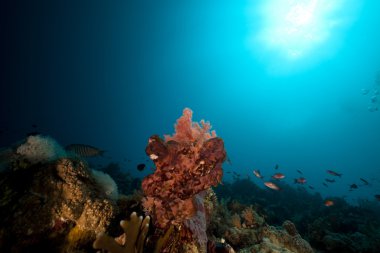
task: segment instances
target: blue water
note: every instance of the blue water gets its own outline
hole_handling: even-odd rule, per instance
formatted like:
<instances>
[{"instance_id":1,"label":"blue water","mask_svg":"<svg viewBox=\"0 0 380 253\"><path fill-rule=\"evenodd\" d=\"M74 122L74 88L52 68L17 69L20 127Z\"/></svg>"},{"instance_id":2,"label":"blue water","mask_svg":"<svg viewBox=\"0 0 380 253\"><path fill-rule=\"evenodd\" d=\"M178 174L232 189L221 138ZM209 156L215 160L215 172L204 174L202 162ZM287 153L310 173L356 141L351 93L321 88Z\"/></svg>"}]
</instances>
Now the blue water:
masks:
<instances>
[{"instance_id":1,"label":"blue water","mask_svg":"<svg viewBox=\"0 0 380 253\"><path fill-rule=\"evenodd\" d=\"M2 66L0 98L1 146L6 146L21 139L37 125L37 130L51 136L63 145L74 143L90 144L106 149L111 161L119 161L136 175L145 176L149 171L137 172L134 165L146 159L144 151L149 136L153 134L171 134L174 130L173 125L185 107L192 108L196 122L202 119L210 121L218 136L223 138L232 165L226 164L224 169L232 170L261 184L258 179L253 179L252 169L259 169L267 178L274 173L274 165L279 164L279 171L287 175L284 180L292 184L299 168L311 185L325 196L345 196L354 203L358 197L374 200L373 194L380 194L380 111L370 111L379 103L370 101L377 87L376 76L380 68L380 38L379 19L380 3L376 1L356 1L355 5L346 1L298 1L302 4L317 2L312 14L298 6L295 13L296 21L287 19L293 27L282 26L281 15L292 9L288 1L280 1L279 8L271 1L215 1L210 0L174 1L146 1L65 1L58 3L48 1L16 3L12 2L2 3L0 8L2 38L1 55ZM327 188L321 184L325 178L333 178L325 172L329 169L342 173L342 178ZM358 183L359 189L349 192L349 184ZM370 186L363 186L360 177L370 181ZM122 159L133 159L130 165ZM367 89L370 94L364 95L362 89ZM224 180L232 180L227 173Z\"/></svg>"}]
</instances>

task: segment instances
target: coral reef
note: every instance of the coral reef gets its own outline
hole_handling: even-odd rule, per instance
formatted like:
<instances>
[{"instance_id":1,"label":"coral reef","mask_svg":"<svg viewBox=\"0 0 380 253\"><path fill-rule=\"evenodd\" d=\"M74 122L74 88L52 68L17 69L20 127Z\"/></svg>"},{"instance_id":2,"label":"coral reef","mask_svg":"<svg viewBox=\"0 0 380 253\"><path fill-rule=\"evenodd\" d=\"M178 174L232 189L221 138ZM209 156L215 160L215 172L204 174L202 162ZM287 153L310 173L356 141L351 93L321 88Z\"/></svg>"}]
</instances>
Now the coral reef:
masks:
<instances>
[{"instance_id":1,"label":"coral reef","mask_svg":"<svg viewBox=\"0 0 380 253\"><path fill-rule=\"evenodd\" d=\"M312 253L314 252L309 243L300 236L294 226L290 221L286 221L286 223L279 229L272 226L268 226L263 228L262 233L263 238L261 243L255 246L258 250L257 252L277 252L273 249L279 250L286 249L291 252L298 253ZM270 251L267 249L272 248Z\"/></svg>"},{"instance_id":2,"label":"coral reef","mask_svg":"<svg viewBox=\"0 0 380 253\"><path fill-rule=\"evenodd\" d=\"M217 207L216 211L217 215L214 215L210 225L208 228L208 234L213 235L220 238L224 238L233 248L239 252L267 252L308 253L314 252L308 242L304 240L298 232L294 224L289 221L285 221L281 227L268 226L262 216L258 214L252 205L246 206L236 201L232 201L229 203L222 201Z\"/></svg>"},{"instance_id":3,"label":"coral reef","mask_svg":"<svg viewBox=\"0 0 380 253\"><path fill-rule=\"evenodd\" d=\"M323 205L323 200L319 193L313 193L309 192L303 187L294 188L283 182L277 182L283 191L277 192L269 191L260 188L252 181L248 179L239 179L232 183L223 182L223 184L214 189L216 193L225 207L216 209L217 216L220 217L216 225L213 221L209 227L211 230L208 234L212 234L218 237L223 237L223 231L229 231L231 245L236 249L241 248L242 243L236 231L229 230L227 224L220 224L224 220L230 220L232 214L237 213L242 218L242 213L246 206L252 206L256 213L264 219L266 223L278 226L282 224L288 233L292 235L299 233L302 237L308 241L315 250L328 253L341 252L352 252L373 253L377 252L380 245L380 220L378 216L380 208L378 201L360 200L358 206L349 205L343 198L331 198L335 202L334 206L328 208ZM291 220L290 224L285 220Z\"/></svg>"},{"instance_id":4,"label":"coral reef","mask_svg":"<svg viewBox=\"0 0 380 253\"><path fill-rule=\"evenodd\" d=\"M333 209L329 213L325 213L310 223L308 236L311 243L316 246L316 248L322 249L327 252L346 252L350 253L359 252L377 253L380 246L380 221L376 214L369 212L369 210L349 207L348 205L344 205Z\"/></svg>"},{"instance_id":5,"label":"coral reef","mask_svg":"<svg viewBox=\"0 0 380 253\"><path fill-rule=\"evenodd\" d=\"M312 194L301 186L294 188L283 182L277 182L283 191L268 191L257 186L249 178L219 185L223 174L221 166L226 157L223 140L210 131L211 126L208 122L193 123L191 110L186 108L175 126L176 133L163 139L156 135L150 137L145 151L155 164L155 172L142 180L141 191L137 184L141 180L132 178L130 173L121 169L117 163L111 163L99 171L90 170L85 161L78 157L67 157L61 147L53 139L42 136L30 136L16 147L1 149L0 154L1 165L0 177L0 252L94 252L97 248L108 252L159 253L231 253L235 252L266 253L314 253L312 246L319 252L377 253L380 246L380 220L378 216L380 205L375 201L359 201L359 206L351 206L343 198L329 198L335 202L331 207L324 206L322 197L318 193Z\"/></svg>"}]
</instances>

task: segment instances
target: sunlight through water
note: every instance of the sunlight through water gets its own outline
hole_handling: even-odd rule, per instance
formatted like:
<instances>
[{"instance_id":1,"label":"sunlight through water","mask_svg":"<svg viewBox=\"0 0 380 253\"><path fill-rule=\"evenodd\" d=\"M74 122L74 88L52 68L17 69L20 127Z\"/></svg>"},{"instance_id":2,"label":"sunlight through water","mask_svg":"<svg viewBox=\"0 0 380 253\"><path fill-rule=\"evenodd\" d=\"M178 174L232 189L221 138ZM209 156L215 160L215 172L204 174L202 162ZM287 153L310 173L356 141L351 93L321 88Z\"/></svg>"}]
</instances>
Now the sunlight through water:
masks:
<instances>
[{"instance_id":1,"label":"sunlight through water","mask_svg":"<svg viewBox=\"0 0 380 253\"><path fill-rule=\"evenodd\" d=\"M324 53L319 50L328 51L338 44L343 30L350 24L355 17L354 13L359 1L355 4L342 0L269 0L261 2L257 7L257 2L252 1L250 6L248 19L251 26L257 27L250 32L248 42L248 46L256 52L262 50L269 51L288 61L295 61L309 58L316 53Z\"/></svg>"}]
</instances>

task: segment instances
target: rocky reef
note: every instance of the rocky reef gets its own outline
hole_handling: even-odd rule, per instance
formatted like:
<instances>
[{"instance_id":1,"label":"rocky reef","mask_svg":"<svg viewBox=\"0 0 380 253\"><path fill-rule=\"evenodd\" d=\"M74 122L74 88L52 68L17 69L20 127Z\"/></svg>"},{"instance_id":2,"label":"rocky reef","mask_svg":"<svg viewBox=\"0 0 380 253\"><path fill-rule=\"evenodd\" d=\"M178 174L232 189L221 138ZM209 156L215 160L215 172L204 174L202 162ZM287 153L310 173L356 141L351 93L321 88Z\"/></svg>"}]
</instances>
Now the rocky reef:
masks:
<instances>
[{"instance_id":1,"label":"rocky reef","mask_svg":"<svg viewBox=\"0 0 380 253\"><path fill-rule=\"evenodd\" d=\"M83 161L64 158L52 162L35 164L23 169L9 171L2 173L0 183L1 197L0 201L1 207L0 252L28 252L39 249L59 249L65 252L73 252L76 248L89 249L83 242L94 240L96 234L107 229L118 212L118 208L115 201L111 199L94 178L90 170Z\"/></svg>"},{"instance_id":2,"label":"rocky reef","mask_svg":"<svg viewBox=\"0 0 380 253\"><path fill-rule=\"evenodd\" d=\"M334 202L334 206L327 207L323 204L324 200L320 194L309 192L303 187L292 187L283 182L279 182L282 191L270 191L260 188L251 179L238 179L231 183L224 183L215 189L217 195L221 198L226 210L233 216L240 213L248 206L252 205L256 211L263 217L268 224L274 225L279 227L287 220L291 220L295 225L300 235L309 242L314 249L318 252L334 253L337 252L347 252L352 253L357 252L376 253L380 245L380 219L378 215L380 208L380 203L368 200L361 200L356 207L348 203L342 198L337 197L331 198ZM226 219L230 219L226 211L218 214ZM222 236L220 231L214 229L213 233ZM239 241L236 245L241 244Z\"/></svg>"},{"instance_id":3,"label":"rocky reef","mask_svg":"<svg viewBox=\"0 0 380 253\"><path fill-rule=\"evenodd\" d=\"M314 251L310 244L322 252L376 252L371 250L378 245L377 235L379 226L374 222L371 228L366 222L359 223L359 217L364 214L361 209L355 212L342 202L336 201L335 212L320 210L320 196L312 196L304 191L282 186L284 195L262 190L249 180L241 180L231 184L220 185L223 173L222 165L226 158L223 140L210 131L211 125L207 122L193 123L191 110L186 108L175 126L175 134L160 138L157 134L149 138L145 153L155 164L155 172L141 180L141 188L131 193L135 180L130 175L115 164L108 165L101 171L92 170L82 158L69 156L53 139L42 136L34 137L7 149L0 179L0 214L3 218L0 222L0 252L96 252L100 250L113 253L181 252L220 253L246 252L257 253L310 253ZM348 222L341 216L336 218L342 210L352 218ZM292 197L301 197L305 203L296 202ZM349 226L350 222L360 225L356 228ZM306 210L306 206L315 207L315 210ZM302 215L296 212L297 208L304 211ZM373 240L370 244L358 243Z\"/></svg>"}]
</instances>

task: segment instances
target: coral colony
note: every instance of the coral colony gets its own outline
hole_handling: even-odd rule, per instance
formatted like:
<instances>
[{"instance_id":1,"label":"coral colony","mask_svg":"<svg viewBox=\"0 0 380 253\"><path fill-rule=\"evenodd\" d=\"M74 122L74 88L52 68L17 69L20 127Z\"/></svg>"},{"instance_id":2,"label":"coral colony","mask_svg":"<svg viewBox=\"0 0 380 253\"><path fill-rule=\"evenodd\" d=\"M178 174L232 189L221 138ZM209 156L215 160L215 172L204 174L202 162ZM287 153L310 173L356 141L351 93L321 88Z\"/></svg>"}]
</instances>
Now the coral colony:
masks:
<instances>
[{"instance_id":1,"label":"coral colony","mask_svg":"<svg viewBox=\"0 0 380 253\"><path fill-rule=\"evenodd\" d=\"M157 136L150 137L146 152L150 157L154 157L154 162L156 166L155 173L146 177L142 183L142 187L143 191L146 196L143 201L143 205L148 214L152 215L155 225L160 228L167 229L170 225L179 226L186 230L197 240L201 247L205 247L207 242L205 209L203 201L206 194L205 190L217 185L221 181L222 175L222 164L226 157L222 138L217 138L215 132L210 133L211 124L201 121L201 125L192 122L192 111L189 109L185 109L181 118L179 118L175 127L176 131L173 136L165 136L165 141Z\"/></svg>"}]
</instances>

